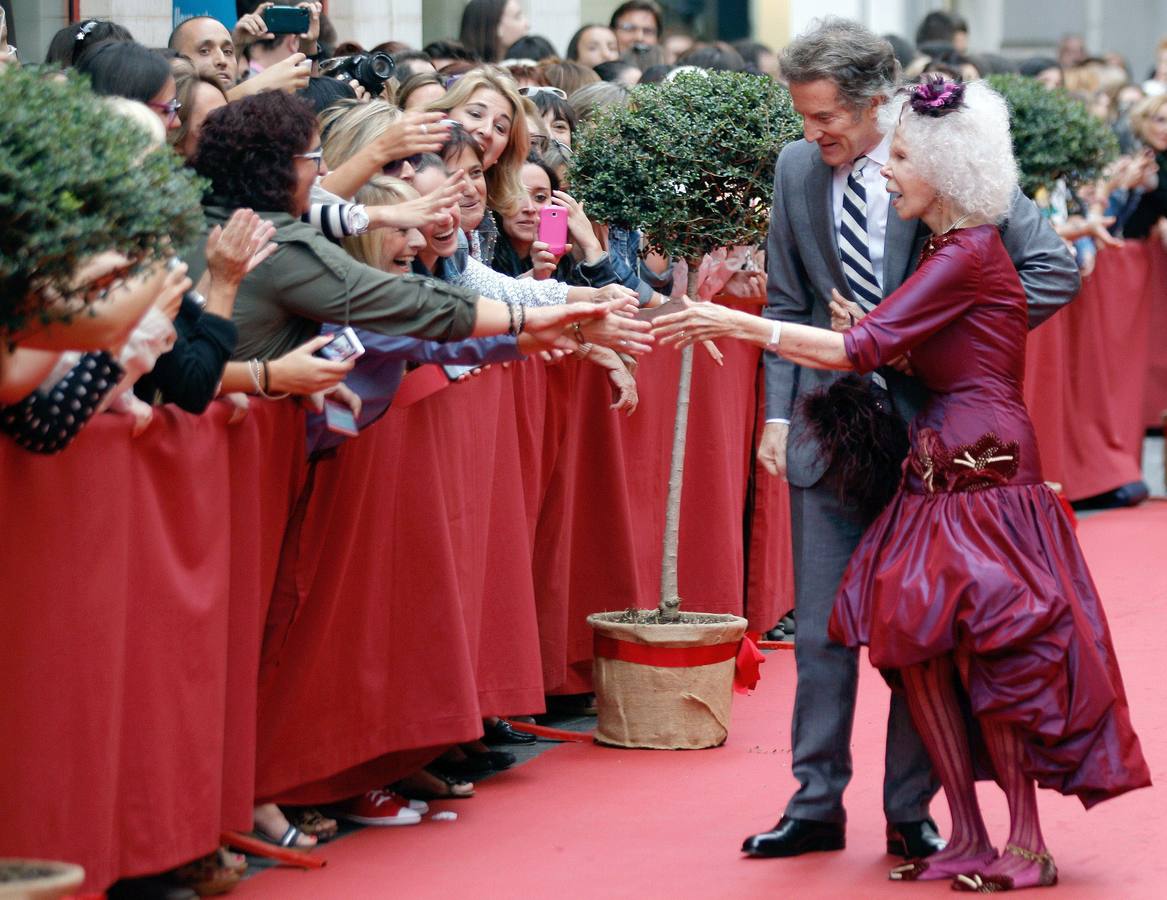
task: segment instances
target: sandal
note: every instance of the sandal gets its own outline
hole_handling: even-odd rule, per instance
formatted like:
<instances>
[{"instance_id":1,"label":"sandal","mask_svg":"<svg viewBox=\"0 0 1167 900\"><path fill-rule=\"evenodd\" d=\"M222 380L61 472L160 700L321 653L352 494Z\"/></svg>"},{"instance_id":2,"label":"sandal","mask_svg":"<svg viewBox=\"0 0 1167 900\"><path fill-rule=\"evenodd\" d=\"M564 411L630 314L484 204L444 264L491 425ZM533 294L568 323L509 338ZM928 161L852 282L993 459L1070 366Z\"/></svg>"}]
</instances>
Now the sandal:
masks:
<instances>
[{"instance_id":1,"label":"sandal","mask_svg":"<svg viewBox=\"0 0 1167 900\"><path fill-rule=\"evenodd\" d=\"M295 825L290 823L282 810L274 802L257 806L253 813L253 837L263 842L298 853L311 851L318 843L318 838L307 834ZM309 839L307 843L301 843L301 839ZM286 825L285 831L278 830Z\"/></svg>"},{"instance_id":2,"label":"sandal","mask_svg":"<svg viewBox=\"0 0 1167 900\"><path fill-rule=\"evenodd\" d=\"M254 831L253 835L262 841L283 848L297 852L307 852L313 849L318 844L315 839L311 844L301 845L297 843L301 837L310 837L294 825L289 825L286 831L277 839L258 830Z\"/></svg>"},{"instance_id":3,"label":"sandal","mask_svg":"<svg viewBox=\"0 0 1167 900\"><path fill-rule=\"evenodd\" d=\"M474 796L475 790L474 784L462 779L443 775L427 767L394 784L394 790L409 798L424 800L468 799Z\"/></svg>"},{"instance_id":4,"label":"sandal","mask_svg":"<svg viewBox=\"0 0 1167 900\"><path fill-rule=\"evenodd\" d=\"M294 808L290 807L283 810L290 824L296 826L303 834L316 837L318 843L325 843L337 835L339 828L336 820L325 816L317 809L313 807L302 807Z\"/></svg>"},{"instance_id":5,"label":"sandal","mask_svg":"<svg viewBox=\"0 0 1167 900\"><path fill-rule=\"evenodd\" d=\"M1014 880L1010 875L974 873L970 875L957 875L952 884L952 889L959 892L992 893L1011 891L1016 889ZM1042 887L1053 886L1058 883L1057 868L1051 855L1047 852L1039 853L1010 843L1005 845L1005 851L1040 866L1038 882L1024 887Z\"/></svg>"},{"instance_id":6,"label":"sandal","mask_svg":"<svg viewBox=\"0 0 1167 900\"><path fill-rule=\"evenodd\" d=\"M220 847L215 851L175 869L171 874L172 879L180 886L192 890L200 896L213 896L227 893L239 883L247 866L245 858L240 869L238 860L242 858Z\"/></svg>"}]
</instances>

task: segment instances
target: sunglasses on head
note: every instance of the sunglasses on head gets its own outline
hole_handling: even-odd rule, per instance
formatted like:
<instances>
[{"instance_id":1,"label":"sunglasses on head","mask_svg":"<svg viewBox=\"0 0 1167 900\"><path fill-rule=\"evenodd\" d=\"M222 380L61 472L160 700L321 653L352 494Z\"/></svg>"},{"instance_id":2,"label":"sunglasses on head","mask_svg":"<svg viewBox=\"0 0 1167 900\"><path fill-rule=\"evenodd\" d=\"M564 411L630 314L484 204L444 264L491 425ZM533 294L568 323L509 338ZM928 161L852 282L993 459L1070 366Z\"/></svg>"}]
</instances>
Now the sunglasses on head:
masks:
<instances>
[{"instance_id":1,"label":"sunglasses on head","mask_svg":"<svg viewBox=\"0 0 1167 900\"><path fill-rule=\"evenodd\" d=\"M519 95L526 97L533 97L541 93L545 93L553 95L563 100L567 100L567 93L558 87L548 86L526 86L519 88Z\"/></svg>"},{"instance_id":2,"label":"sunglasses on head","mask_svg":"<svg viewBox=\"0 0 1167 900\"><path fill-rule=\"evenodd\" d=\"M169 122L173 122L181 108L182 104L175 98L165 103L157 103L150 101L146 105L155 110L166 115Z\"/></svg>"},{"instance_id":3,"label":"sunglasses on head","mask_svg":"<svg viewBox=\"0 0 1167 900\"><path fill-rule=\"evenodd\" d=\"M395 160L389 162L384 165L382 169L382 174L393 177L399 177L403 171L406 163L416 170L421 161L422 154L415 154L403 159Z\"/></svg>"}]
</instances>

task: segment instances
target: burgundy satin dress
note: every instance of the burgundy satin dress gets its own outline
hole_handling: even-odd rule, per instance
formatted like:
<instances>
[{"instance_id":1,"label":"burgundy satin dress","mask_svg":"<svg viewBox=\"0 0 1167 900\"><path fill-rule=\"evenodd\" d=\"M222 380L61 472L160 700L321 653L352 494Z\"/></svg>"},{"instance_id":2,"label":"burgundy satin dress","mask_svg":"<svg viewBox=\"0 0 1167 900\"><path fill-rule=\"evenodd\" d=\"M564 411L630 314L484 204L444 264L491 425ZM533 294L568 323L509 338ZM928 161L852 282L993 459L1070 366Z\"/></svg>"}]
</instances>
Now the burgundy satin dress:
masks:
<instances>
[{"instance_id":1,"label":"burgundy satin dress","mask_svg":"<svg viewBox=\"0 0 1167 900\"><path fill-rule=\"evenodd\" d=\"M896 669L953 653L974 713L1018 726L1026 738L1026 772L1042 786L1078 796L1086 806L1150 783L1150 775L1135 734L1103 609L1070 523L1052 491L1043 482L1035 435L1022 395L1027 327L1026 301L1020 281L995 227L984 225L933 238L916 273L844 336L847 355L857 371L867 372L909 351L912 366L933 396L911 425L911 452L899 492L864 535L844 575L829 626L830 638L848 646L867 644L873 666Z\"/></svg>"}]
</instances>

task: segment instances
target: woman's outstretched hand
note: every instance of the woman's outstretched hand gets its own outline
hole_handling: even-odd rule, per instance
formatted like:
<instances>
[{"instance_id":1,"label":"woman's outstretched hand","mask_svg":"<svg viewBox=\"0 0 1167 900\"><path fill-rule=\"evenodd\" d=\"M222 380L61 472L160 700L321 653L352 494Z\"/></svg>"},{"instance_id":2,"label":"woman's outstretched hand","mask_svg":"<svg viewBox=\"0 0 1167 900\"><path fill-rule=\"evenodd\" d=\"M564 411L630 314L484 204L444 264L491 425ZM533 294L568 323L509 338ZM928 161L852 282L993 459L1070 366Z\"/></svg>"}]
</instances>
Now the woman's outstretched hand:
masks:
<instances>
[{"instance_id":1,"label":"woman's outstretched hand","mask_svg":"<svg viewBox=\"0 0 1167 900\"><path fill-rule=\"evenodd\" d=\"M583 328L589 322L586 340L608 346L630 354L649 353L653 341L649 323L614 313L618 303L595 304L583 302L552 306L530 307L525 310L525 333L545 348L556 347L567 350L574 350L578 343L568 330L577 323Z\"/></svg>"},{"instance_id":2,"label":"woman's outstretched hand","mask_svg":"<svg viewBox=\"0 0 1167 900\"><path fill-rule=\"evenodd\" d=\"M653 322L653 332L662 344L675 344L678 349L700 342L711 341L718 338L732 338L741 337L740 318L748 315L717 304L706 302L695 303L683 297L671 302L681 306L680 311L656 318Z\"/></svg>"},{"instance_id":3,"label":"woman's outstretched hand","mask_svg":"<svg viewBox=\"0 0 1167 900\"><path fill-rule=\"evenodd\" d=\"M608 314L601 319L580 325L580 333L577 338L581 337L585 343L609 347L621 353L640 355L650 352L652 339L650 323L638 320L627 311L624 300L618 299L607 303Z\"/></svg>"},{"instance_id":4,"label":"woman's outstretched hand","mask_svg":"<svg viewBox=\"0 0 1167 900\"><path fill-rule=\"evenodd\" d=\"M442 220L450 217L450 209L458 204L465 175L464 170L460 169L451 175L436 189L413 200L369 208L371 227L423 228L429 225L438 226Z\"/></svg>"}]
</instances>

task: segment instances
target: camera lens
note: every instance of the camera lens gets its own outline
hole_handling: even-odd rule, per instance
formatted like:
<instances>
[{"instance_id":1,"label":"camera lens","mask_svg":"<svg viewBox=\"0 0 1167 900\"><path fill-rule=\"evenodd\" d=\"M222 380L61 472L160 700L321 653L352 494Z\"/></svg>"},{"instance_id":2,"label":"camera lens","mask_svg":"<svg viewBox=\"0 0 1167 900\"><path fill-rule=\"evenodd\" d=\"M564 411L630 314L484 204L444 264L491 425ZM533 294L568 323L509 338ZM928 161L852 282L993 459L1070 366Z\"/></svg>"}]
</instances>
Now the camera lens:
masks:
<instances>
[{"instance_id":1,"label":"camera lens","mask_svg":"<svg viewBox=\"0 0 1167 900\"><path fill-rule=\"evenodd\" d=\"M369 60L371 69L374 74L383 81L391 77L395 68L394 62L390 56L384 53L378 52L370 55Z\"/></svg>"}]
</instances>

